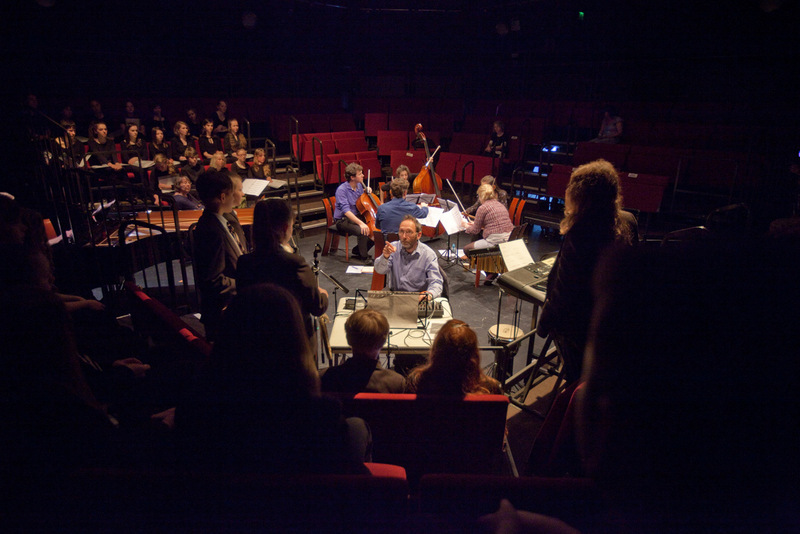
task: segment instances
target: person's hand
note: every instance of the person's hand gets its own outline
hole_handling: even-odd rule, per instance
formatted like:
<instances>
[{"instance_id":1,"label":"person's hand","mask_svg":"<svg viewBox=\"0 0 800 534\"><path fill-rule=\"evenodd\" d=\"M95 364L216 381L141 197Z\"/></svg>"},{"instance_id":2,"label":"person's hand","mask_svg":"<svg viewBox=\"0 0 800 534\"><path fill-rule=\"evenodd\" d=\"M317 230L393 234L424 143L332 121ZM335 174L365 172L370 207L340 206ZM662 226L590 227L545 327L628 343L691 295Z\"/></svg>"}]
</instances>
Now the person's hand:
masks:
<instances>
[{"instance_id":1,"label":"person's hand","mask_svg":"<svg viewBox=\"0 0 800 534\"><path fill-rule=\"evenodd\" d=\"M136 378L140 378L144 377L146 373L151 367L149 364L145 364L136 358L124 358L126 359L117 360L113 362L112 367L123 367L127 368L131 370Z\"/></svg>"},{"instance_id":2,"label":"person's hand","mask_svg":"<svg viewBox=\"0 0 800 534\"><path fill-rule=\"evenodd\" d=\"M109 163L109 167L113 169L118 171L122 169L122 164L120 163Z\"/></svg>"},{"instance_id":3,"label":"person's hand","mask_svg":"<svg viewBox=\"0 0 800 534\"><path fill-rule=\"evenodd\" d=\"M419 204L421 208L422 207L428 207L428 204L424 202L423 202Z\"/></svg>"},{"instance_id":4,"label":"person's hand","mask_svg":"<svg viewBox=\"0 0 800 534\"><path fill-rule=\"evenodd\" d=\"M372 188L370 187L365 187L365 191L367 194L371 194L372 192Z\"/></svg>"},{"instance_id":5,"label":"person's hand","mask_svg":"<svg viewBox=\"0 0 800 534\"><path fill-rule=\"evenodd\" d=\"M532 534L539 533L562 534L579 534L579 531L558 519L551 517L526 511L517 511L508 500L503 499L497 512L483 516L478 519L478 523L483 526L485 531L497 534Z\"/></svg>"},{"instance_id":6,"label":"person's hand","mask_svg":"<svg viewBox=\"0 0 800 534\"><path fill-rule=\"evenodd\" d=\"M370 231L369 226L366 224L362 222L359 223L361 234L364 235L369 235Z\"/></svg>"},{"instance_id":7,"label":"person's hand","mask_svg":"<svg viewBox=\"0 0 800 534\"><path fill-rule=\"evenodd\" d=\"M387 260L396 250L396 248L390 243L386 243L383 250L383 255Z\"/></svg>"},{"instance_id":8,"label":"person's hand","mask_svg":"<svg viewBox=\"0 0 800 534\"><path fill-rule=\"evenodd\" d=\"M425 291L424 291L420 293L419 298L419 302L428 301L432 300L432 296L429 292Z\"/></svg>"}]
</instances>

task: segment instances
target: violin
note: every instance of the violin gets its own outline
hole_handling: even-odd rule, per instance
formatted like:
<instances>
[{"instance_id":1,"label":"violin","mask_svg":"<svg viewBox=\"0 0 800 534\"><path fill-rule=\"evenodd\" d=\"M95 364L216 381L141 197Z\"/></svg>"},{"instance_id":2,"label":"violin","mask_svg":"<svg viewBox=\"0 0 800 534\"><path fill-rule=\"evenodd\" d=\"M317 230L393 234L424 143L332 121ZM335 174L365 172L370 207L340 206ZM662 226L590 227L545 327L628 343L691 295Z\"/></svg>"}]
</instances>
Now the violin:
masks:
<instances>
[{"instance_id":1,"label":"violin","mask_svg":"<svg viewBox=\"0 0 800 534\"><path fill-rule=\"evenodd\" d=\"M376 228L377 207L381 205L381 201L371 193L365 192L356 200L356 207L363 217L370 230L368 236L371 240L376 231L381 231ZM368 172L368 182L367 189L370 189L369 184L369 170Z\"/></svg>"}]
</instances>

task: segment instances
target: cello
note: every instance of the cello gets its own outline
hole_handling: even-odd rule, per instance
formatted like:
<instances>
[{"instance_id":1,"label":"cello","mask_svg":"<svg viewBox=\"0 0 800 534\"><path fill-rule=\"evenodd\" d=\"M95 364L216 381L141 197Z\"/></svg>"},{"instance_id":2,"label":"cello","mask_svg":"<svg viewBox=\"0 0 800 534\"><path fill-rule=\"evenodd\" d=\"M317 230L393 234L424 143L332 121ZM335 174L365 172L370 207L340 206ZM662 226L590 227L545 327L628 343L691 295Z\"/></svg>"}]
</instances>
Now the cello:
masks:
<instances>
[{"instance_id":1,"label":"cello","mask_svg":"<svg viewBox=\"0 0 800 534\"><path fill-rule=\"evenodd\" d=\"M430 153L426 137L422 129L422 125L418 123L415 127L415 131L417 138L423 141L426 155L428 159L414 180L412 188L413 193L419 193L432 194L435 196L431 206L440 206L438 199L441 195L442 179L435 172L433 161L434 157L441 147L437 147L433 154ZM427 237L436 237L444 232L444 227L440 224L435 227L423 227L423 234Z\"/></svg>"},{"instance_id":2,"label":"cello","mask_svg":"<svg viewBox=\"0 0 800 534\"><path fill-rule=\"evenodd\" d=\"M363 217L369 228L369 232L368 237L374 240L374 232L381 232L376 227L377 208L381 205L381 201L371 193L368 193L366 189L365 192L360 195L356 203L356 207ZM367 189L370 189L370 172L368 169L368 182Z\"/></svg>"}]
</instances>

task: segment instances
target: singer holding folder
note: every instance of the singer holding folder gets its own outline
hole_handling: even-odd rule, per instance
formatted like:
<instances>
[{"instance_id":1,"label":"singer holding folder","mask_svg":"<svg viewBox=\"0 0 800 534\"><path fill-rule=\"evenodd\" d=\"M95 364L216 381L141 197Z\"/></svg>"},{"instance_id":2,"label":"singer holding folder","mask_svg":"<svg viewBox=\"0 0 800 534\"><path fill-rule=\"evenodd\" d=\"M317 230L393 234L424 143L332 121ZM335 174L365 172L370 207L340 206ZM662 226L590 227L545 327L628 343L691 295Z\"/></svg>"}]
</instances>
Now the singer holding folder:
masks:
<instances>
[{"instance_id":1,"label":"singer holding folder","mask_svg":"<svg viewBox=\"0 0 800 534\"><path fill-rule=\"evenodd\" d=\"M420 301L426 298L430 300L441 296L443 287L443 278L438 266L438 256L434 250L419 241L422 235L421 225L417 219L410 215L405 215L399 226L399 240L392 243L386 243L382 255L377 258L374 265L375 271L381 274L391 273L390 280L390 290L399 291L420 292Z\"/></svg>"}]
</instances>

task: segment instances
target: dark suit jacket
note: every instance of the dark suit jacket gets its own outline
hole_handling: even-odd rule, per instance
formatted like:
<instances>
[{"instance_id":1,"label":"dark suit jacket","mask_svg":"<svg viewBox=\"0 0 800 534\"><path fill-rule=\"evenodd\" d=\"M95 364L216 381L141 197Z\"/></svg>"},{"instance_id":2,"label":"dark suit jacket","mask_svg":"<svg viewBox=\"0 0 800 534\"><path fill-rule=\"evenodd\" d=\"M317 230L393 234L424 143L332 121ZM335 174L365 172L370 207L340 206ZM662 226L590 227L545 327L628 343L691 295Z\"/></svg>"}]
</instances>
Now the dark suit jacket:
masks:
<instances>
[{"instance_id":1,"label":"dark suit jacket","mask_svg":"<svg viewBox=\"0 0 800 534\"><path fill-rule=\"evenodd\" d=\"M337 366L328 368L321 372L321 385L322 391L329 392L354 393L362 392L381 393L403 393L405 382L403 376L393 370L383 369L378 361L367 358L354 357Z\"/></svg>"},{"instance_id":2,"label":"dark suit jacket","mask_svg":"<svg viewBox=\"0 0 800 534\"><path fill-rule=\"evenodd\" d=\"M326 311L328 304L328 297L320 292L315 278L311 269L302 256L289 253L282 249L275 251L260 249L252 253L244 255L239 259L236 280L238 287L242 288L259 283L273 283L285 288L297 298L303 315L308 337L313 336L313 329L311 315L320 316Z\"/></svg>"},{"instance_id":3,"label":"dark suit jacket","mask_svg":"<svg viewBox=\"0 0 800 534\"><path fill-rule=\"evenodd\" d=\"M196 277L196 283L201 295L201 314L208 333L213 340L214 331L221 317L222 311L236 292L236 275L237 263L241 253L228 237L228 232L213 213L204 211L199 220L194 233L195 252L194 265ZM246 239L241 226L235 216L225 216L230 221L241 242L245 245Z\"/></svg>"}]
</instances>

